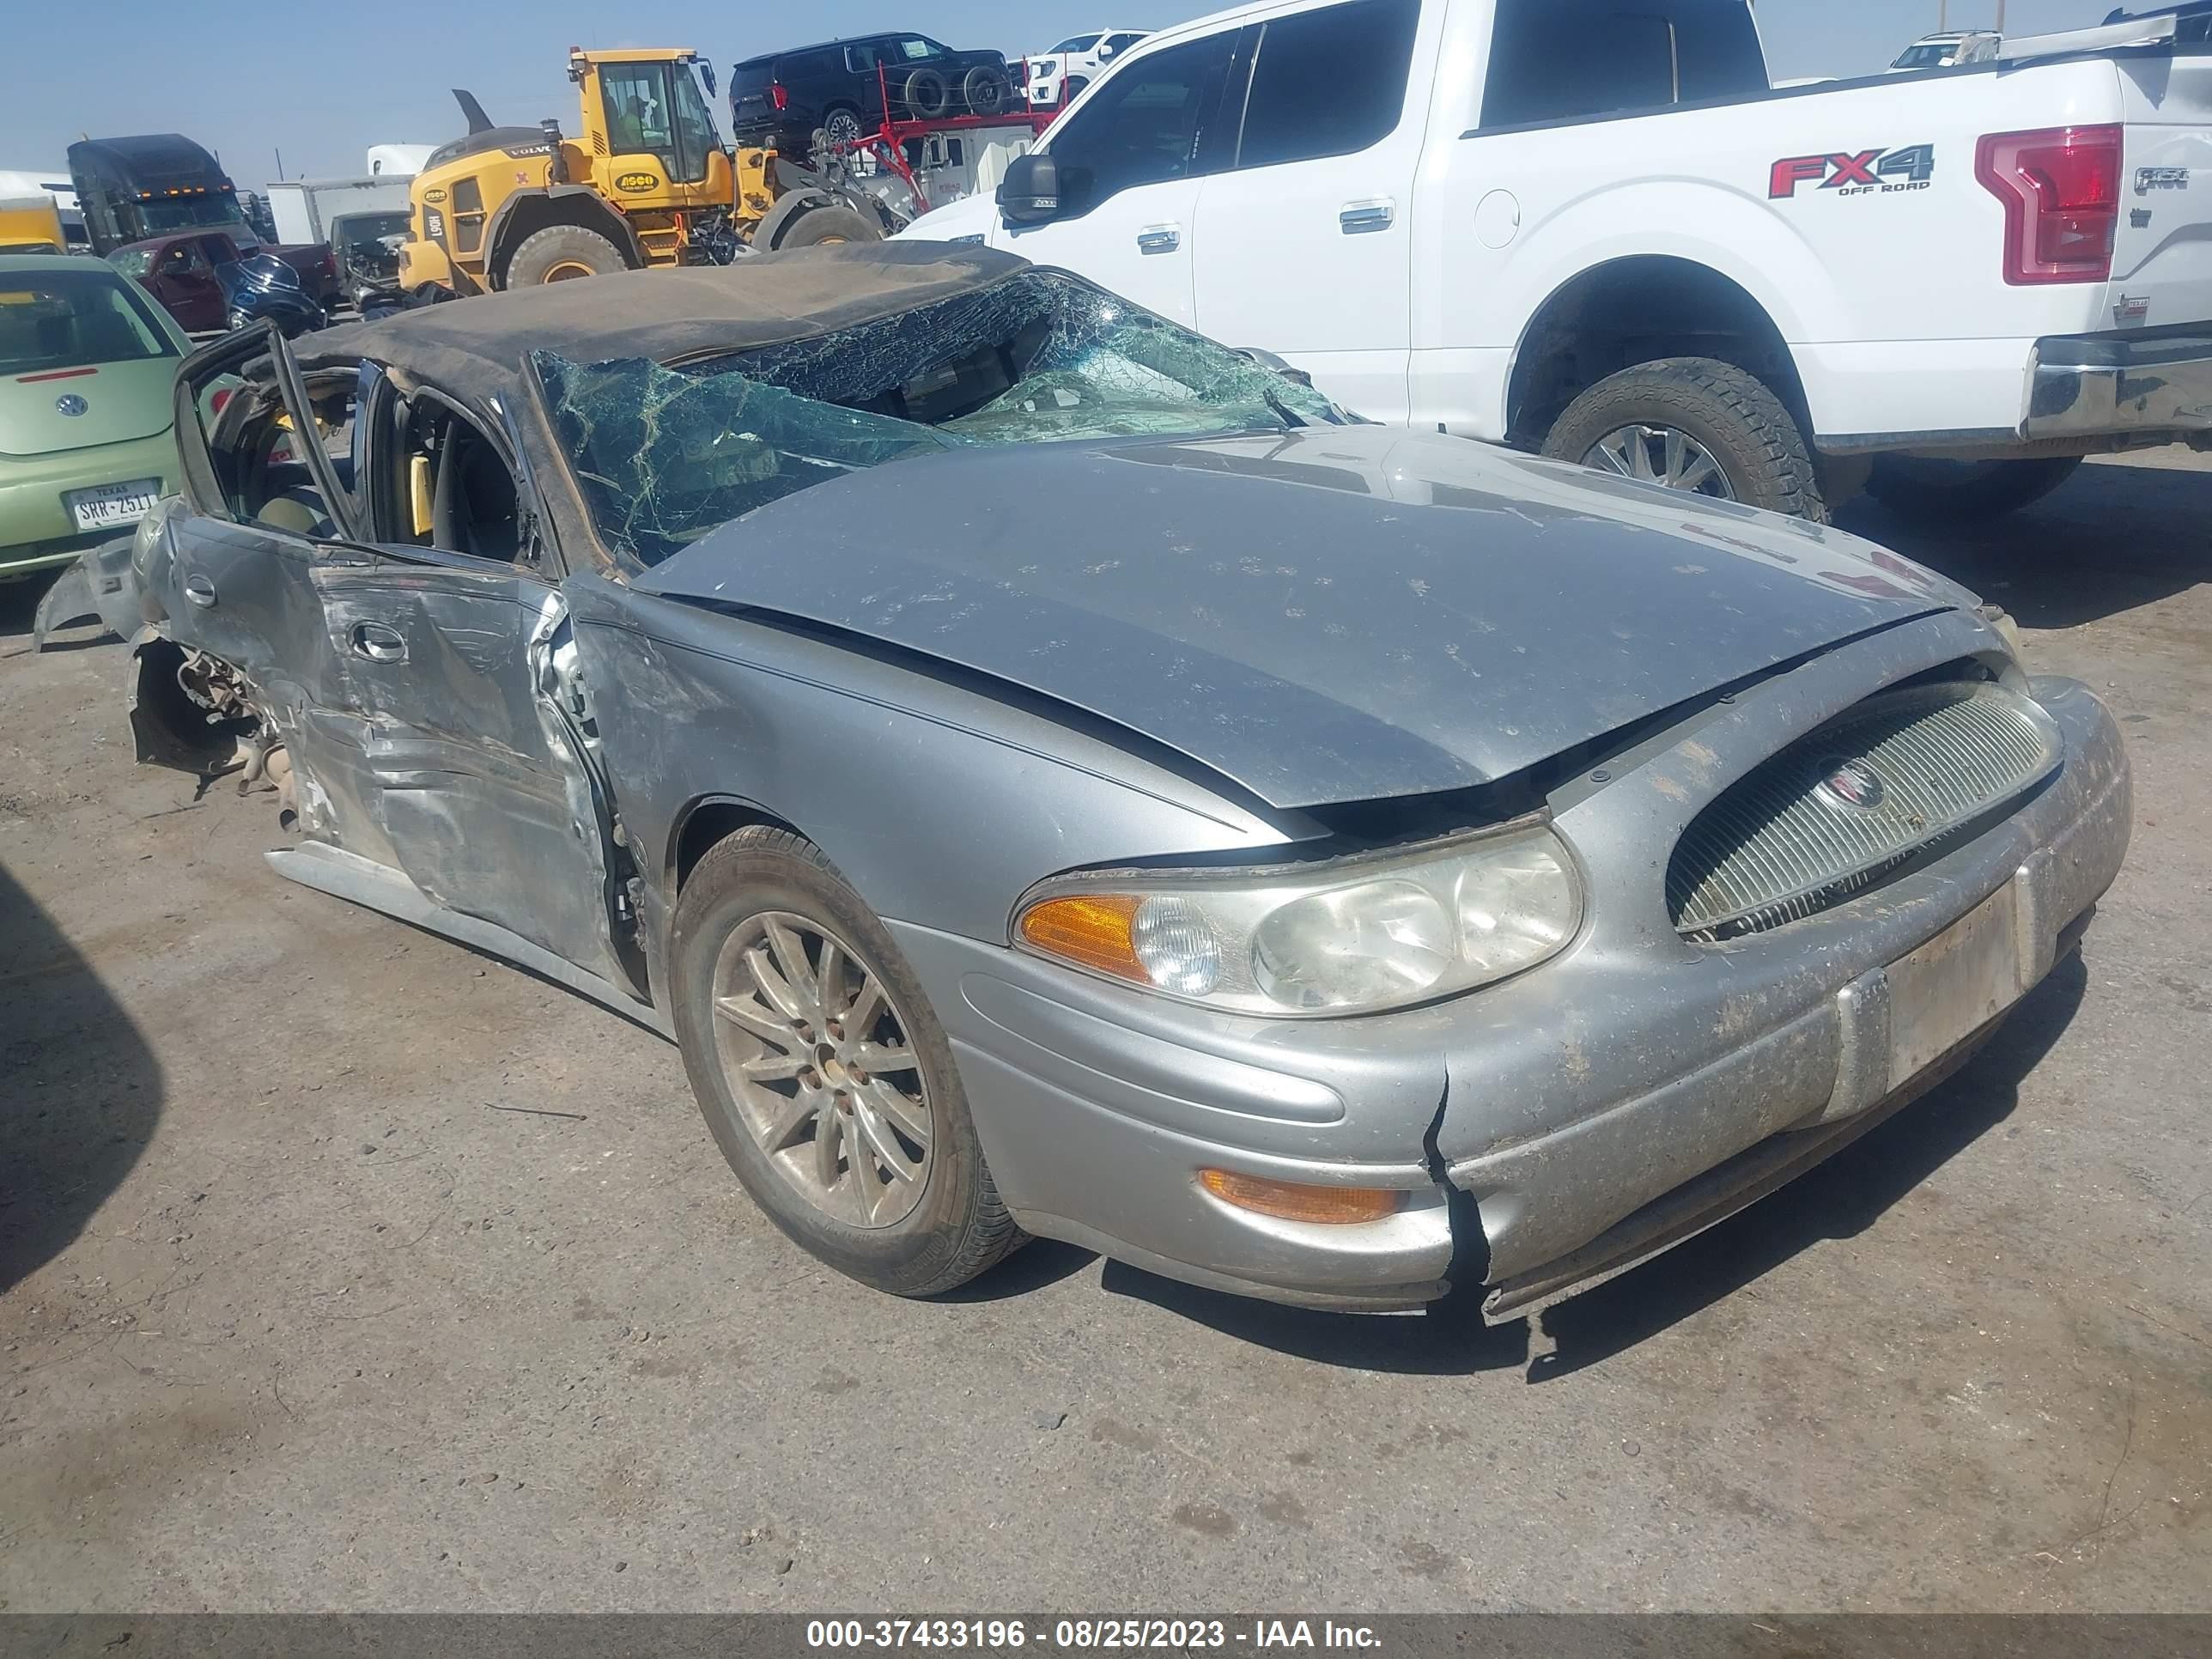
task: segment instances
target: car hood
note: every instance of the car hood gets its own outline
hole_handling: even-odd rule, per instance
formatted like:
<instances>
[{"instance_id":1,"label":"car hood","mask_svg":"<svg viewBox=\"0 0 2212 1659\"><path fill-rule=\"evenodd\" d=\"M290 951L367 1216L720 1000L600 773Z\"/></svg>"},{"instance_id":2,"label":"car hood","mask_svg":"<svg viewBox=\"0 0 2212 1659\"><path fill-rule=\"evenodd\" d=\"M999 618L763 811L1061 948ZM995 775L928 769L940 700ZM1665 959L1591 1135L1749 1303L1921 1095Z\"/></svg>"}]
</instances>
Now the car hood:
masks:
<instances>
[{"instance_id":1,"label":"car hood","mask_svg":"<svg viewBox=\"0 0 2212 1659\"><path fill-rule=\"evenodd\" d=\"M94 366L86 372L46 371L25 376L0 376L0 456L27 458L145 438L168 429L173 421L171 391L179 361L174 356ZM70 409L82 405L82 414L64 414L64 403Z\"/></svg>"},{"instance_id":2,"label":"car hood","mask_svg":"<svg viewBox=\"0 0 2212 1659\"><path fill-rule=\"evenodd\" d=\"M858 634L1026 688L1144 734L1286 808L1436 793L1489 782L1806 652L1909 617L1972 602L1964 589L1839 531L1443 437L1355 425L1196 441L1121 440L933 453L857 473L781 499L711 533L635 580L640 591L780 615Z\"/></svg>"}]
</instances>

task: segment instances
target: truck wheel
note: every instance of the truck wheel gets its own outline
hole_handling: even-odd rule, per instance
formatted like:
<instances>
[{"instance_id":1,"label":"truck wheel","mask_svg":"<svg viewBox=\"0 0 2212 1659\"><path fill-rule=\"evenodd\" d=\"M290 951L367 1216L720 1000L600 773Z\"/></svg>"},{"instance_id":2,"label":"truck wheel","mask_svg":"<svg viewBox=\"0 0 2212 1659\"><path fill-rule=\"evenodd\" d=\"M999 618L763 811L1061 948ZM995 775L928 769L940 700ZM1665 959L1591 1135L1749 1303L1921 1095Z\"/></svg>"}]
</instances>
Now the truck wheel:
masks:
<instances>
[{"instance_id":1,"label":"truck wheel","mask_svg":"<svg viewBox=\"0 0 2212 1659\"><path fill-rule=\"evenodd\" d=\"M760 826L742 830L710 848L684 884L672 925L672 1017L692 1088L715 1139L747 1192L784 1233L817 1258L873 1289L917 1297L948 1291L989 1268L1023 1240L987 1167L945 1032L889 932L818 849L792 832Z\"/></svg>"},{"instance_id":2,"label":"truck wheel","mask_svg":"<svg viewBox=\"0 0 2212 1659\"><path fill-rule=\"evenodd\" d=\"M823 206L805 210L781 233L774 247L779 251L811 246L883 240L881 228L854 208L843 206Z\"/></svg>"},{"instance_id":3,"label":"truck wheel","mask_svg":"<svg viewBox=\"0 0 2212 1659\"><path fill-rule=\"evenodd\" d=\"M842 147L856 144L863 136L861 118L857 109L850 106L836 105L825 110L821 128L823 135L830 144Z\"/></svg>"},{"instance_id":4,"label":"truck wheel","mask_svg":"<svg viewBox=\"0 0 2212 1659\"><path fill-rule=\"evenodd\" d=\"M509 259L504 287L512 289L624 270L629 264L614 242L600 234L580 226L563 224L542 228L524 240Z\"/></svg>"},{"instance_id":5,"label":"truck wheel","mask_svg":"<svg viewBox=\"0 0 2212 1659\"><path fill-rule=\"evenodd\" d=\"M2007 460L1956 461L1904 455L1877 456L1867 488L1883 507L1899 518L1939 523L2000 515L2022 507L2055 490L2072 476L2083 458L2067 456Z\"/></svg>"},{"instance_id":6,"label":"truck wheel","mask_svg":"<svg viewBox=\"0 0 2212 1659\"><path fill-rule=\"evenodd\" d=\"M962 82L962 96L969 112L977 116L996 115L1012 99L1012 86L1006 76L1000 71L986 65L979 65L969 70Z\"/></svg>"},{"instance_id":7,"label":"truck wheel","mask_svg":"<svg viewBox=\"0 0 2212 1659\"><path fill-rule=\"evenodd\" d=\"M921 118L934 119L947 115L951 106L951 92L945 77L936 70L922 68L914 71L906 81L903 90L905 100L912 114Z\"/></svg>"},{"instance_id":8,"label":"truck wheel","mask_svg":"<svg viewBox=\"0 0 2212 1659\"><path fill-rule=\"evenodd\" d=\"M1668 358L1644 363L1612 374L1578 395L1553 423L1540 453L1628 477L1826 523L1827 516L1811 454L1794 418L1770 389L1741 368L1708 358Z\"/></svg>"}]
</instances>

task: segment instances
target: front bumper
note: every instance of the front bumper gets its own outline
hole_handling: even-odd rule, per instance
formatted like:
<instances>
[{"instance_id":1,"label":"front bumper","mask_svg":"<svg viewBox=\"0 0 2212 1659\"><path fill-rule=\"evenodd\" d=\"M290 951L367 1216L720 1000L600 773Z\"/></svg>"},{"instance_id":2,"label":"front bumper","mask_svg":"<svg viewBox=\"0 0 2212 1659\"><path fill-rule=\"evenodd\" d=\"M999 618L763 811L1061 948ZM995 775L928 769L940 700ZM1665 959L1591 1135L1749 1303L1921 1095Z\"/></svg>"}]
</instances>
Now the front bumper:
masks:
<instances>
[{"instance_id":1,"label":"front bumper","mask_svg":"<svg viewBox=\"0 0 2212 1659\"><path fill-rule=\"evenodd\" d=\"M2212 431L2212 330L2152 334L2046 337L2036 343L2030 374L2028 410L2021 432L2030 441L2122 435L2186 434Z\"/></svg>"},{"instance_id":2,"label":"front bumper","mask_svg":"<svg viewBox=\"0 0 2212 1659\"><path fill-rule=\"evenodd\" d=\"M1663 850L1703 803L1749 765L1877 687L1990 644L1970 619L1953 612L1881 635L1748 690L1692 734L1581 796L1562 790L1554 822L1585 866L1591 915L1568 954L1521 978L1425 1008L1340 1022L1234 1019L1146 997L994 945L894 925L950 1034L973 1115L1000 1192L1024 1226L1179 1279L1282 1301L1368 1310L1421 1305L1458 1280L1488 1284L1493 1316L1677 1241L1770 1191L1941 1079L1958 1050L1890 1077L1889 969L2003 890L2022 993L2042 978L2118 869L2130 831L2129 770L2116 726L2093 695L2069 680L2033 684L2066 741L2063 769L2006 817L1934 863L1814 918L1720 946L1682 941L1664 918ZM1395 1188L1406 1196L1387 1220L1346 1227L1275 1221L1218 1203L1196 1184L1206 1166L1297 1182Z\"/></svg>"},{"instance_id":3,"label":"front bumper","mask_svg":"<svg viewBox=\"0 0 2212 1659\"><path fill-rule=\"evenodd\" d=\"M177 453L173 435L166 431L150 437L102 445L55 456L0 460L0 580L14 579L69 562L105 541L131 532L128 524L80 533L63 499L65 492L146 477L160 479L158 495L173 495L177 488Z\"/></svg>"}]
</instances>

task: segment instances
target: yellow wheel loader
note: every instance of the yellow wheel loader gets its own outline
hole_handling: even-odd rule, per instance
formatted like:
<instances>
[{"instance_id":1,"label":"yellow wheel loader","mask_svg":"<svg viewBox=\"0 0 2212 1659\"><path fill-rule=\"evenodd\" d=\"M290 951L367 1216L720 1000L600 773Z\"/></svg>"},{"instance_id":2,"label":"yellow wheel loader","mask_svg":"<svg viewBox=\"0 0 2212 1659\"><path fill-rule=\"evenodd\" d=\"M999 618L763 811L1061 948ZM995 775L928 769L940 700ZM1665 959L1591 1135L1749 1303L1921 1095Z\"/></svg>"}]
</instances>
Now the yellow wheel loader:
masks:
<instances>
[{"instance_id":1,"label":"yellow wheel loader","mask_svg":"<svg viewBox=\"0 0 2212 1659\"><path fill-rule=\"evenodd\" d=\"M769 219L777 222L763 246L794 246L802 240L875 240L885 234L880 216L842 199L784 200L772 152L741 151L736 164L722 146L707 102L714 92L713 70L691 49L627 49L598 52L570 49L568 74L578 88L580 120L572 137L550 119L535 127L495 125L472 94L456 89L470 131L434 151L410 185L410 227L398 264L404 289L464 295L636 268L727 263ZM830 208L822 235L800 234L799 215Z\"/></svg>"}]
</instances>

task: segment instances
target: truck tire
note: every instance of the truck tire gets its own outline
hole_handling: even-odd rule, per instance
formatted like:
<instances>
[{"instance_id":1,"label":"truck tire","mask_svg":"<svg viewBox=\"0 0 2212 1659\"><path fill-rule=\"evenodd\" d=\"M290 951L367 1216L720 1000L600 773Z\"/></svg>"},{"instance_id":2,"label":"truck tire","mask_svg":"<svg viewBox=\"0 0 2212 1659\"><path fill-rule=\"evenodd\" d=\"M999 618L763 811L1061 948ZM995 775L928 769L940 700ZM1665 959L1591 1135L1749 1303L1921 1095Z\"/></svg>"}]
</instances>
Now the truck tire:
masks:
<instances>
[{"instance_id":1,"label":"truck tire","mask_svg":"<svg viewBox=\"0 0 2212 1659\"><path fill-rule=\"evenodd\" d=\"M619 271L629 268L629 263L613 240L581 226L563 224L547 227L524 239L509 259L504 286L507 290Z\"/></svg>"},{"instance_id":2,"label":"truck tire","mask_svg":"<svg viewBox=\"0 0 2212 1659\"><path fill-rule=\"evenodd\" d=\"M820 130L823 137L832 145L846 147L857 143L864 135L863 123L858 108L849 104L834 104L825 108Z\"/></svg>"},{"instance_id":3,"label":"truck tire","mask_svg":"<svg viewBox=\"0 0 2212 1659\"><path fill-rule=\"evenodd\" d=\"M1794 417L1765 384L1740 368L1712 359L1686 357L1656 360L1614 373L1576 397L1553 424L1541 444L1542 454L1635 478L1825 523L1828 519L1813 458Z\"/></svg>"},{"instance_id":4,"label":"truck tire","mask_svg":"<svg viewBox=\"0 0 2212 1659\"><path fill-rule=\"evenodd\" d=\"M714 1139L746 1191L781 1231L817 1259L874 1289L911 1297L948 1291L991 1267L1024 1240L994 1187L945 1033L919 981L881 921L817 847L787 830L757 825L711 847L684 883L672 921L670 952L672 1022L693 1091Z\"/></svg>"},{"instance_id":5,"label":"truck tire","mask_svg":"<svg viewBox=\"0 0 2212 1659\"><path fill-rule=\"evenodd\" d=\"M911 114L921 118L932 119L942 118L950 112L951 94L945 76L934 70L921 68L912 72L904 83L903 96Z\"/></svg>"},{"instance_id":6,"label":"truck tire","mask_svg":"<svg viewBox=\"0 0 2212 1659\"><path fill-rule=\"evenodd\" d=\"M1904 455L1881 455L1875 459L1867 489L1889 512L1904 520L1942 524L2002 515L2027 505L2056 489L2071 477L2084 458L2067 456L2004 460L1957 461Z\"/></svg>"},{"instance_id":7,"label":"truck tire","mask_svg":"<svg viewBox=\"0 0 2212 1659\"><path fill-rule=\"evenodd\" d=\"M833 205L809 208L782 230L774 246L777 251L820 245L883 240L881 227L850 206Z\"/></svg>"},{"instance_id":8,"label":"truck tire","mask_svg":"<svg viewBox=\"0 0 2212 1659\"><path fill-rule=\"evenodd\" d=\"M986 117L995 115L1006 106L1012 96L1012 84L1005 74L987 65L977 65L968 71L962 82L962 97L969 112L974 115Z\"/></svg>"}]
</instances>

